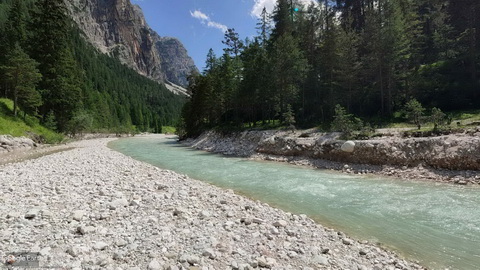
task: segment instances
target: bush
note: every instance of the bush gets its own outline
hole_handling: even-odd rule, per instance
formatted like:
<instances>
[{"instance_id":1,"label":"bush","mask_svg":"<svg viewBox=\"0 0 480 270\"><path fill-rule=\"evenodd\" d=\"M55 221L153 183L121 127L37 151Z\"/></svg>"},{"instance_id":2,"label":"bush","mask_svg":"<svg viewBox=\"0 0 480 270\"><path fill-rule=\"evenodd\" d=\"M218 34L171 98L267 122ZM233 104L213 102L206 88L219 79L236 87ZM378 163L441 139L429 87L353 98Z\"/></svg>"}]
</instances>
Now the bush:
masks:
<instances>
[{"instance_id":1,"label":"bush","mask_svg":"<svg viewBox=\"0 0 480 270\"><path fill-rule=\"evenodd\" d=\"M69 122L67 128L68 133L73 137L79 134L81 135L82 133L91 129L93 125L93 116L86 111L82 110L79 111L77 111Z\"/></svg>"},{"instance_id":2,"label":"bush","mask_svg":"<svg viewBox=\"0 0 480 270\"><path fill-rule=\"evenodd\" d=\"M423 108L422 104L415 99L412 99L404 105L404 113L407 119L411 122L417 126L418 130L420 131L423 118L423 113L424 115L425 108Z\"/></svg>"},{"instance_id":3,"label":"bush","mask_svg":"<svg viewBox=\"0 0 480 270\"><path fill-rule=\"evenodd\" d=\"M331 125L331 130L334 131L342 132L343 138L347 139L353 137L355 131L361 131L364 126L362 121L356 117L352 114L347 114L346 109L340 105L338 103L335 107L335 113L333 121Z\"/></svg>"},{"instance_id":4,"label":"bush","mask_svg":"<svg viewBox=\"0 0 480 270\"><path fill-rule=\"evenodd\" d=\"M43 126L51 130L56 131L57 125L56 119L54 114L53 111L49 111L45 117L44 120Z\"/></svg>"},{"instance_id":5,"label":"bush","mask_svg":"<svg viewBox=\"0 0 480 270\"><path fill-rule=\"evenodd\" d=\"M448 121L446 114L444 113L439 109L435 107L433 107L431 113L430 120L434 125L433 131L437 131L441 128L444 128L446 125Z\"/></svg>"},{"instance_id":6,"label":"bush","mask_svg":"<svg viewBox=\"0 0 480 270\"><path fill-rule=\"evenodd\" d=\"M288 105L287 107L287 111L282 114L284 125L289 129L295 129L295 125L296 121L295 120L295 116L291 107L291 105Z\"/></svg>"}]
</instances>

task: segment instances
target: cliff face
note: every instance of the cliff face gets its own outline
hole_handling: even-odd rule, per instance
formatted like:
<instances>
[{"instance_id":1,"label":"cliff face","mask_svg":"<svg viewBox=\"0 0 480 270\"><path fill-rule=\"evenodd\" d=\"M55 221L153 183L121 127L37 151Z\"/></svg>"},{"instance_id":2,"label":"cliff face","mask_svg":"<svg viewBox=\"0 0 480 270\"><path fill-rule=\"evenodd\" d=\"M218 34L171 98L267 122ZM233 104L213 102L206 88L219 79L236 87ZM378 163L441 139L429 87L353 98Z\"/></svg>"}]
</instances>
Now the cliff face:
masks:
<instances>
[{"instance_id":1,"label":"cliff face","mask_svg":"<svg viewBox=\"0 0 480 270\"><path fill-rule=\"evenodd\" d=\"M163 60L161 64L162 70L165 74L168 80L177 84L184 86L188 85L187 76L191 73L192 69L196 69L193 61L188 55L187 51L179 40L171 37L160 37L155 32L154 38L155 42L155 46L160 55L160 58Z\"/></svg>"},{"instance_id":2,"label":"cliff face","mask_svg":"<svg viewBox=\"0 0 480 270\"><path fill-rule=\"evenodd\" d=\"M169 81L184 86L187 82L186 78L190 71L195 68L193 61L188 55L181 42L174 38L163 38L150 28L146 22L142 11L139 6L133 4L128 0L65 0L71 16L85 34L87 39L102 52L117 58L122 62L143 75L160 82Z\"/></svg>"}]
</instances>

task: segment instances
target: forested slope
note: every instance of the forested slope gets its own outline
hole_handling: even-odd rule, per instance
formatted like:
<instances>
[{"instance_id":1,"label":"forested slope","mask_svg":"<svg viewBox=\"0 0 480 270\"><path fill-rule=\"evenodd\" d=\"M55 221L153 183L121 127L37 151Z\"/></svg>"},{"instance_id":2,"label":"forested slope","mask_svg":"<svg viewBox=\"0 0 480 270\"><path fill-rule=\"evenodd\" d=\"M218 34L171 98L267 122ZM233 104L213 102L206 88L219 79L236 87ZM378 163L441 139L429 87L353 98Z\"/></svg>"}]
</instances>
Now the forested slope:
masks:
<instances>
[{"instance_id":1,"label":"forested slope","mask_svg":"<svg viewBox=\"0 0 480 270\"><path fill-rule=\"evenodd\" d=\"M224 40L225 48L223 56L216 56L212 50L207 56L205 70L191 81L192 100L183 109L183 127L187 136L194 136L209 128L221 126L240 127L260 122L282 122L287 126L297 125L305 127L320 125L328 126L336 112L345 112L359 116L375 125L379 125L398 115L407 104L423 104L427 109L426 114L435 114L444 111L480 109L480 2L476 0L352 0L318 1L309 6L302 6L299 0L277 0L277 6L271 15L265 9L258 23L258 36L244 42L234 29L228 29Z\"/></svg>"},{"instance_id":2,"label":"forested slope","mask_svg":"<svg viewBox=\"0 0 480 270\"><path fill-rule=\"evenodd\" d=\"M0 0L0 52L0 96L9 98L15 101L14 115L20 112L35 116L48 127L59 131L76 133L79 129L113 131L160 131L162 125L173 125L179 115L184 98L176 95L167 90L165 86L144 77L112 58L99 52L83 39L81 32L66 14L63 0Z\"/></svg>"}]
</instances>

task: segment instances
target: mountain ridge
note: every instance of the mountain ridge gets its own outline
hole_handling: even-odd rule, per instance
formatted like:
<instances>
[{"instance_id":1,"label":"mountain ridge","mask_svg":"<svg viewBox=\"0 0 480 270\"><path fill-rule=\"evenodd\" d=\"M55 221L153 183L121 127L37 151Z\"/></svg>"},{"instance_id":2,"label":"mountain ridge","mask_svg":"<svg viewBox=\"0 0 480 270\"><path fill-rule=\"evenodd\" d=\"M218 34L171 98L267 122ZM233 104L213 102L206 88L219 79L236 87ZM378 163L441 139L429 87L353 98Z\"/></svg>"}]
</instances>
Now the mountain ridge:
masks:
<instances>
[{"instance_id":1,"label":"mountain ridge","mask_svg":"<svg viewBox=\"0 0 480 270\"><path fill-rule=\"evenodd\" d=\"M158 82L170 82L185 87L188 83L187 78L191 71L197 69L192 59L183 45L176 37L162 37L151 28L146 21L141 8L127 0L65 0L70 15L83 32L90 43L102 52L116 58L140 74Z\"/></svg>"}]
</instances>

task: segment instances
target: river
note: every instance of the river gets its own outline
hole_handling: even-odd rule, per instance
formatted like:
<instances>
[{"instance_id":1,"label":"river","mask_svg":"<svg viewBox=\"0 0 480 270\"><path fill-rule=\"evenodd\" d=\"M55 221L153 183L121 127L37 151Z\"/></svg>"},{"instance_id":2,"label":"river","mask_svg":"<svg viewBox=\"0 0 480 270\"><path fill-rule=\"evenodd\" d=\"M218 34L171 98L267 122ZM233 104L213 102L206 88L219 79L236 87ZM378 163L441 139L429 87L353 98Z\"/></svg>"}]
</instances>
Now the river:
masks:
<instances>
[{"instance_id":1,"label":"river","mask_svg":"<svg viewBox=\"0 0 480 270\"><path fill-rule=\"evenodd\" d=\"M218 186L231 189L241 194L293 213L306 214L321 224L340 230L355 238L375 242L394 250L409 259L415 260L432 269L480 269L480 188L471 186L455 186L448 184L412 181L405 179L391 179L374 176L364 176L350 175L274 162L258 161L223 156L191 149L176 142L174 137L148 136L116 140L108 144L111 148L134 158L165 169L169 169Z\"/></svg>"}]
</instances>

